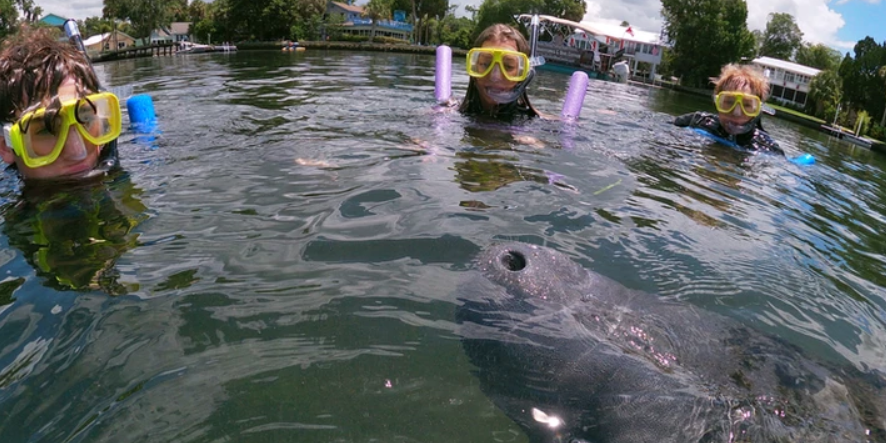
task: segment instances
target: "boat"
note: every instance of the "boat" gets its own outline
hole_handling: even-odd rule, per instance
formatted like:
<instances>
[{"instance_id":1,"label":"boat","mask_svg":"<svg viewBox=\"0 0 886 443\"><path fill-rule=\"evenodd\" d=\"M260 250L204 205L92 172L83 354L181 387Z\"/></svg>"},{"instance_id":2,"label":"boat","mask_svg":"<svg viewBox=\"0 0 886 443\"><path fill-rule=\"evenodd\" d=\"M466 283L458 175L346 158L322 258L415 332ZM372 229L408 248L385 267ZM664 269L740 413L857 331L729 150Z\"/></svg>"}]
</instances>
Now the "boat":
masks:
<instances>
[{"instance_id":1,"label":"boat","mask_svg":"<svg viewBox=\"0 0 886 443\"><path fill-rule=\"evenodd\" d=\"M211 45L207 45L194 43L187 41L176 42L179 49L176 53L179 54L204 53L210 52L214 52L215 48Z\"/></svg>"},{"instance_id":2,"label":"boat","mask_svg":"<svg viewBox=\"0 0 886 443\"><path fill-rule=\"evenodd\" d=\"M298 42L285 42L284 45L282 49L283 51L296 52L302 52L306 50L306 48L302 46L300 46Z\"/></svg>"},{"instance_id":3,"label":"boat","mask_svg":"<svg viewBox=\"0 0 886 443\"><path fill-rule=\"evenodd\" d=\"M544 31L544 36L537 41L535 51L536 55L543 57L546 63L540 67L565 72L580 70L584 71L592 78L626 81L631 78L630 72L637 69L637 62L653 65L651 72L644 75L654 76L655 68L661 61L660 51L664 44L659 36L651 33L631 30L630 26L624 27L604 24L580 23L557 17L545 15L537 15L538 21ZM534 16L529 14L522 14L515 19L528 28Z\"/></svg>"}]
</instances>

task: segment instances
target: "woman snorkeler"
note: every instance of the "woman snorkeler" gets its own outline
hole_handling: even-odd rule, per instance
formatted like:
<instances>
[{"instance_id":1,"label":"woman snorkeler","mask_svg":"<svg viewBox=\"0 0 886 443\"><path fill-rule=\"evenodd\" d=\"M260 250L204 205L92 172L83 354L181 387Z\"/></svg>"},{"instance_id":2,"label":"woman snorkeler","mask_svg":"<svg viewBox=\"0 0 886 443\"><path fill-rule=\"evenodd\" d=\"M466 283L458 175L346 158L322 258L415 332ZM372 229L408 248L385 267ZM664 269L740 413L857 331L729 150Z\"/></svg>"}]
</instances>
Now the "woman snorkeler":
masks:
<instances>
[{"instance_id":1,"label":"woman snorkeler","mask_svg":"<svg viewBox=\"0 0 886 443\"><path fill-rule=\"evenodd\" d=\"M532 106L526 92L526 88L536 73L529 61L530 50L528 42L520 32L511 26L500 24L494 24L482 31L475 42L475 47L468 52L466 67L470 78L466 95L458 109L463 114L482 115L508 118L518 116L534 117L543 115Z\"/></svg>"}]
</instances>

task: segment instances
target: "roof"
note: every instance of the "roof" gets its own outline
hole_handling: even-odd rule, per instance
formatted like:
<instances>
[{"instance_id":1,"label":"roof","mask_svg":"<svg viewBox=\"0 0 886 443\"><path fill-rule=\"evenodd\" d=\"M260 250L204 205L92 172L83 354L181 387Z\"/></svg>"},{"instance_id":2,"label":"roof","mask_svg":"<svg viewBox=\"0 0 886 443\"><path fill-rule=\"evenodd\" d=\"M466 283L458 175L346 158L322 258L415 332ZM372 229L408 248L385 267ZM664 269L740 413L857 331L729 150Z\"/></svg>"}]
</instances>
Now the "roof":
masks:
<instances>
[{"instance_id":1,"label":"roof","mask_svg":"<svg viewBox=\"0 0 886 443\"><path fill-rule=\"evenodd\" d=\"M350 4L334 1L330 1L330 3L338 7L353 13L362 14L364 10L364 8L360 6L354 5L348 5Z\"/></svg>"},{"instance_id":2,"label":"roof","mask_svg":"<svg viewBox=\"0 0 886 443\"><path fill-rule=\"evenodd\" d=\"M172 34L185 35L189 34L189 29L191 22L172 22L169 27Z\"/></svg>"},{"instance_id":3,"label":"roof","mask_svg":"<svg viewBox=\"0 0 886 443\"><path fill-rule=\"evenodd\" d=\"M105 33L101 34L94 35L84 40L83 41L84 46L90 46L101 42L107 39L110 35L110 33Z\"/></svg>"},{"instance_id":4,"label":"roof","mask_svg":"<svg viewBox=\"0 0 886 443\"><path fill-rule=\"evenodd\" d=\"M821 70L803 65L769 57L760 57L753 60L753 63L761 66L780 69L790 72L813 77L822 71Z\"/></svg>"},{"instance_id":5,"label":"roof","mask_svg":"<svg viewBox=\"0 0 886 443\"><path fill-rule=\"evenodd\" d=\"M83 41L84 46L90 46L101 42L109 39L112 37L112 33L104 33L92 36L88 38ZM117 30L117 38L125 38L134 39L126 33Z\"/></svg>"},{"instance_id":6,"label":"roof","mask_svg":"<svg viewBox=\"0 0 886 443\"><path fill-rule=\"evenodd\" d=\"M63 26L67 19L58 15L54 14L47 14L38 21L45 23L51 26L55 27L59 26Z\"/></svg>"},{"instance_id":7,"label":"roof","mask_svg":"<svg viewBox=\"0 0 886 443\"><path fill-rule=\"evenodd\" d=\"M633 26L626 27L614 24L599 22L582 21L580 24L587 31L597 35L607 36L614 39L630 41L651 44L663 44L660 40L660 36L658 33L643 31ZM633 35L626 31L630 29Z\"/></svg>"}]
</instances>

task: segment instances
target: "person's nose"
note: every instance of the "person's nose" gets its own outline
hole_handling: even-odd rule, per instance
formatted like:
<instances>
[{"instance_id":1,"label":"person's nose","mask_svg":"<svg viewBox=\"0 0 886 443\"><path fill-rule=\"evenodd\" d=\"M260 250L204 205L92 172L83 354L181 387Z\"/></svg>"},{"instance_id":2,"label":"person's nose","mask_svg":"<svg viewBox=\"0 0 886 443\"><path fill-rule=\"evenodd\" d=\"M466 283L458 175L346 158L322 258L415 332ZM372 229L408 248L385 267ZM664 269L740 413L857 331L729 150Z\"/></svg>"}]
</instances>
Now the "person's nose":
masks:
<instances>
[{"instance_id":1,"label":"person's nose","mask_svg":"<svg viewBox=\"0 0 886 443\"><path fill-rule=\"evenodd\" d=\"M73 126L69 128L63 150L61 155L66 159L70 161L79 161L84 159L87 157L88 153L87 147L80 133Z\"/></svg>"},{"instance_id":2,"label":"person's nose","mask_svg":"<svg viewBox=\"0 0 886 443\"><path fill-rule=\"evenodd\" d=\"M500 81L504 78L503 77L502 73L498 64L494 64L492 71L490 73L490 79L493 81Z\"/></svg>"}]
</instances>

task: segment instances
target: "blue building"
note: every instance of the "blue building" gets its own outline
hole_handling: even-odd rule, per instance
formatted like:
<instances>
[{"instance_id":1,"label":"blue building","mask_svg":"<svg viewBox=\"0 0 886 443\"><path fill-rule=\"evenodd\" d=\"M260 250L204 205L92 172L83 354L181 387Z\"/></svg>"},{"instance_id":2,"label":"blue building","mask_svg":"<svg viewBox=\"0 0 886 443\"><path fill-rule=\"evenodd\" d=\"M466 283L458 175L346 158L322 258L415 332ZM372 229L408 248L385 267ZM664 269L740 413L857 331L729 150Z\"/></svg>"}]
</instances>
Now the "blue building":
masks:
<instances>
[{"instance_id":1,"label":"blue building","mask_svg":"<svg viewBox=\"0 0 886 443\"><path fill-rule=\"evenodd\" d=\"M371 36L372 31L372 20L364 17L364 8L360 6L334 1L328 1L326 11L327 14L341 14L344 20L342 32L355 35ZM392 20L379 20L376 26L375 35L396 38L409 41L412 35L413 27L411 24L400 21ZM405 17L405 14L395 10L395 14L398 18Z\"/></svg>"}]
</instances>

